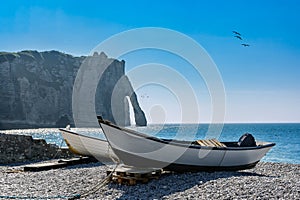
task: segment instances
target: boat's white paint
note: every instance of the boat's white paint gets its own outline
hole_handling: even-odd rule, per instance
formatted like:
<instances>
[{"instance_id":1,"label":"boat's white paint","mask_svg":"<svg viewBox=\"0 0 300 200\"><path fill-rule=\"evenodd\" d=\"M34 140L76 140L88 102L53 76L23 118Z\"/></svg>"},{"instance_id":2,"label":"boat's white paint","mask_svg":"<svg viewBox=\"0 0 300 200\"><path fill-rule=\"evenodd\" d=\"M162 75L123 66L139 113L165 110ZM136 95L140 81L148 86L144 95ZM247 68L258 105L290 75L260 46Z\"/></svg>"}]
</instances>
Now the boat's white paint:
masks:
<instances>
[{"instance_id":1,"label":"boat's white paint","mask_svg":"<svg viewBox=\"0 0 300 200\"><path fill-rule=\"evenodd\" d=\"M226 152L223 160L220 165L221 166L232 166L233 164L236 165L243 165L260 161L272 147L270 147L272 146L263 148L255 149L257 148L245 150L237 150L239 149L233 150L226 150Z\"/></svg>"},{"instance_id":2,"label":"boat's white paint","mask_svg":"<svg viewBox=\"0 0 300 200\"><path fill-rule=\"evenodd\" d=\"M101 162L108 162L112 161L112 158L117 160L117 157L112 150L111 150L107 141L97 138L90 137L74 132L70 130L62 129L60 129L62 135L64 139L68 145L71 151L72 151L77 154L87 156L92 156L99 160Z\"/></svg>"},{"instance_id":3,"label":"boat's white paint","mask_svg":"<svg viewBox=\"0 0 300 200\"><path fill-rule=\"evenodd\" d=\"M174 141L169 143L164 143L157 140L148 139L150 136L138 133L133 133L133 131L108 124L99 122L107 139L118 157L127 165L137 166L158 167L157 164L162 168L169 164L173 164L208 167L232 167L252 164L258 162L272 147L271 143L261 142L257 142L259 147L224 147L218 148L202 147L190 148L189 145L185 145L179 142ZM266 145L266 147L261 147L262 145ZM152 160L154 165L152 166Z\"/></svg>"}]
</instances>

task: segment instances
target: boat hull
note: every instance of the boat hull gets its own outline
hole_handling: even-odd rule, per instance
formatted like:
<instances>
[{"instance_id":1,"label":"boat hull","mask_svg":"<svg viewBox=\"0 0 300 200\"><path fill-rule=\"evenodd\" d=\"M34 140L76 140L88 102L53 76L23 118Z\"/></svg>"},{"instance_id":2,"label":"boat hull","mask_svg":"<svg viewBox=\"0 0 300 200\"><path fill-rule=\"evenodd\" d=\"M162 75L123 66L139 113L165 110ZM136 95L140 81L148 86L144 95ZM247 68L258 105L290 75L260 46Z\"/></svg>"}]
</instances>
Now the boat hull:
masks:
<instances>
[{"instance_id":1,"label":"boat hull","mask_svg":"<svg viewBox=\"0 0 300 200\"><path fill-rule=\"evenodd\" d=\"M117 157L112 150L111 150L107 141L97 138L86 136L69 130L63 129L58 129L61 131L62 137L63 137L71 152L75 154L86 156L90 156L94 157L102 163L111 162L115 159L117 159Z\"/></svg>"},{"instance_id":2,"label":"boat hull","mask_svg":"<svg viewBox=\"0 0 300 200\"><path fill-rule=\"evenodd\" d=\"M195 145L189 142L170 140L168 141L149 136L127 129L119 127L107 122L99 120L99 122L108 141L115 153L124 164L144 168L162 168L169 169L173 171L190 171L213 170L233 170L250 168L255 166L260 160L275 144L273 143L258 142L258 146L254 147L211 147Z\"/></svg>"},{"instance_id":3,"label":"boat hull","mask_svg":"<svg viewBox=\"0 0 300 200\"><path fill-rule=\"evenodd\" d=\"M219 166L198 165L200 164L198 163L194 164L190 163L180 163L176 162L172 163L160 162L156 160L152 160L118 150L119 149L114 149L114 152L121 157L122 157L122 161L127 165L136 167L141 168L149 168L150 165L151 167L150 168L162 168L167 171L185 172L210 171L234 171L239 170L250 169L256 166L256 165L259 161L252 163L241 165Z\"/></svg>"}]
</instances>

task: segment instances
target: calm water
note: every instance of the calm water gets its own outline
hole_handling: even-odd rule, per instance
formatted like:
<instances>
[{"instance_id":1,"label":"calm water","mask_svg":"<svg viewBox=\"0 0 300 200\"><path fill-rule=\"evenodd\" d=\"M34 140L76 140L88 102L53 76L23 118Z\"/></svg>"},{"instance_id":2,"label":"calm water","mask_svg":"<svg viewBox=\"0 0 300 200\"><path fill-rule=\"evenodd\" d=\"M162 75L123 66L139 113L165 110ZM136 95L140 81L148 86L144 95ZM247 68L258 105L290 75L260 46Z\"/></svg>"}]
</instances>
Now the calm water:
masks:
<instances>
[{"instance_id":1,"label":"calm water","mask_svg":"<svg viewBox=\"0 0 300 200\"><path fill-rule=\"evenodd\" d=\"M264 141L275 142L276 146L272 148L270 152L263 158L263 161L274 162L295 163L300 164L300 124L225 124L220 135L214 129L208 133L208 124L202 124L198 125L192 124L185 124L181 125L177 124L169 124L167 125L150 125L146 127L129 127L131 128L150 135L163 138L174 138L184 140L192 140L217 137L221 141L237 141L241 135L247 132L252 134L257 141ZM60 132L56 129L25 129L21 130L17 130L1 131L1 132L25 134L31 135L35 138L44 138L47 142L56 144L66 146L62 139ZM101 129L94 129L78 129L75 131L88 135L103 138L103 135L100 135Z\"/></svg>"}]
</instances>

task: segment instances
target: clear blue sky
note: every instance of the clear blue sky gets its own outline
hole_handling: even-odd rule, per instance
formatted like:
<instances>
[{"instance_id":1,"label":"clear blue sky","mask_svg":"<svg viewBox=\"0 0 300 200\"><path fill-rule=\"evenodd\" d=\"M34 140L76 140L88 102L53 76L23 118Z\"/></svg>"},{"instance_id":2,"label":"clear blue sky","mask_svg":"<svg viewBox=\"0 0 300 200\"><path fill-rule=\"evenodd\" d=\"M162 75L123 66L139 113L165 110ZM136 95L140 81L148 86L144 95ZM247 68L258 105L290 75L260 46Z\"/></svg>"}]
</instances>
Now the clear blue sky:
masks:
<instances>
[{"instance_id":1,"label":"clear blue sky","mask_svg":"<svg viewBox=\"0 0 300 200\"><path fill-rule=\"evenodd\" d=\"M217 65L223 78L227 96L227 105L226 122L300 122L300 11L300 1L279 0L227 1L133 1L73 1L69 0L51 1L13 0L2 2L0 9L0 51L6 51L13 52L30 49L39 50L57 50L75 55L86 55L100 42L114 34L134 28L151 26L169 28L184 33L201 44L211 56ZM205 101L199 100L202 112L203 121L209 121L209 112ZM238 39L233 37L233 30L240 32L245 42L250 44L250 47L242 47ZM128 60L127 64L129 69L131 64L140 61ZM177 118L170 117L167 121L176 122ZM141 99L141 104L148 105L145 99ZM201 99L200 91L197 98Z\"/></svg>"}]
</instances>

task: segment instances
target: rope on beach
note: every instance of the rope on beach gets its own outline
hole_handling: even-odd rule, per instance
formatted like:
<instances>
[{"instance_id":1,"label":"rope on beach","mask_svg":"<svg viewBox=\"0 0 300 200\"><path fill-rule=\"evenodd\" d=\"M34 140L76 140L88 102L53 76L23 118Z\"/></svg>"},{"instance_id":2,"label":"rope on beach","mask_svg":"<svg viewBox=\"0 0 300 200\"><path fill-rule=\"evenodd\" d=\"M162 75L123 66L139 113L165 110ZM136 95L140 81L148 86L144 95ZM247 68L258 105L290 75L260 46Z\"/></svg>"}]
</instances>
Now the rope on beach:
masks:
<instances>
[{"instance_id":1,"label":"rope on beach","mask_svg":"<svg viewBox=\"0 0 300 200\"><path fill-rule=\"evenodd\" d=\"M61 153L61 150L64 140L62 137L60 145L57 150L54 156L53 155L53 159L55 159L57 155ZM59 156L60 158L60 155Z\"/></svg>"},{"instance_id":2,"label":"rope on beach","mask_svg":"<svg viewBox=\"0 0 300 200\"><path fill-rule=\"evenodd\" d=\"M88 191L85 192L81 194L66 195L48 196L14 196L4 195L0 195L0 199L64 199L73 200L88 196L93 193L94 193L99 190L109 182L112 176L119 164L118 162L110 174L108 174L106 178L102 180Z\"/></svg>"},{"instance_id":3,"label":"rope on beach","mask_svg":"<svg viewBox=\"0 0 300 200\"><path fill-rule=\"evenodd\" d=\"M117 163L113 170L108 174L106 178L101 181L96 185L88 191L84 193L79 196L75 196L68 199L70 200L79 199L79 198L89 196L89 195L94 193L99 190L104 186L110 181L112 176L119 164L120 163Z\"/></svg>"},{"instance_id":4,"label":"rope on beach","mask_svg":"<svg viewBox=\"0 0 300 200\"><path fill-rule=\"evenodd\" d=\"M79 199L79 198L89 196L89 195L94 193L99 190L104 186L109 183L112 177L112 176L119 165L120 164L120 160L118 158L114 158L109 152L109 150L111 147L109 144L107 154L108 154L110 158L116 165L113 169L107 176L107 177L102 180L92 188L88 191L78 196L74 196L68 199L70 200Z\"/></svg>"}]
</instances>

